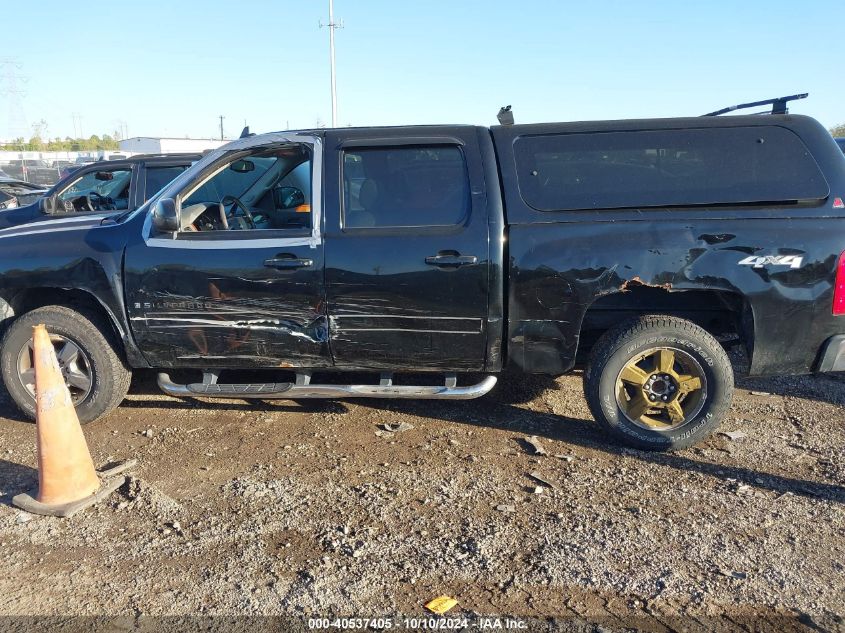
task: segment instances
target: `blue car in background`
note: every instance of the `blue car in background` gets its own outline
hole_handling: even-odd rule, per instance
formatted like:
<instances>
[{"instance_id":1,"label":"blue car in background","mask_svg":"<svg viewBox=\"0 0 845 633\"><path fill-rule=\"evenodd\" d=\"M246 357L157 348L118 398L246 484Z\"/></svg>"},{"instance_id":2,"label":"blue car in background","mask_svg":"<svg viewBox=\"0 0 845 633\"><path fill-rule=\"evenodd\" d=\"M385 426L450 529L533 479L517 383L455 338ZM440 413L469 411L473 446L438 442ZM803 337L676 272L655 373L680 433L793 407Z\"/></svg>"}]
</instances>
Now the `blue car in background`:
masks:
<instances>
[{"instance_id":1,"label":"blue car in background","mask_svg":"<svg viewBox=\"0 0 845 633\"><path fill-rule=\"evenodd\" d=\"M0 209L0 231L7 228L62 217L71 217L83 214L100 214L106 216L136 209L188 167L201 158L200 154L171 154L139 155L119 160L100 161L82 166L61 180L48 190L39 193L40 198L27 205L20 201Z\"/></svg>"},{"instance_id":2,"label":"blue car in background","mask_svg":"<svg viewBox=\"0 0 845 633\"><path fill-rule=\"evenodd\" d=\"M0 172L0 211L28 205L35 202L48 192L48 188L43 186L30 183L10 177Z\"/></svg>"}]
</instances>

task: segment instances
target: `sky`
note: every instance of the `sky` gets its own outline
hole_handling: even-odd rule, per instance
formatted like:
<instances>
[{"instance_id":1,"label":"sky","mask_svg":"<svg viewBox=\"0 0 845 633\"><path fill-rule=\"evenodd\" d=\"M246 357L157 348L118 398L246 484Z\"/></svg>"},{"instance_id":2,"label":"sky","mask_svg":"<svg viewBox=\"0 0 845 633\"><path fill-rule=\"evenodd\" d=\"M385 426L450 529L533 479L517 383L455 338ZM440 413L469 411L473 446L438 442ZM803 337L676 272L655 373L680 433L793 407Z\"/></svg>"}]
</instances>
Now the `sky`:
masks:
<instances>
[{"instance_id":1,"label":"sky","mask_svg":"<svg viewBox=\"0 0 845 633\"><path fill-rule=\"evenodd\" d=\"M446 123L493 124L500 105L512 104L517 123L698 115L732 104L804 92L810 97L791 106L791 112L812 115L828 127L845 122L845 56L842 51L842 0L770 1L600 0L334 0L335 19L345 24L336 31L338 126ZM125 131L131 136L219 137L219 116L223 114L225 137L237 137L245 121L257 132L331 125L328 29L328 0L144 0L137 2L86 0L4 0L5 26L0 44L0 61L15 60L0 67L0 138L32 134L32 125L44 119L49 138ZM10 95L10 73L22 94Z\"/></svg>"}]
</instances>

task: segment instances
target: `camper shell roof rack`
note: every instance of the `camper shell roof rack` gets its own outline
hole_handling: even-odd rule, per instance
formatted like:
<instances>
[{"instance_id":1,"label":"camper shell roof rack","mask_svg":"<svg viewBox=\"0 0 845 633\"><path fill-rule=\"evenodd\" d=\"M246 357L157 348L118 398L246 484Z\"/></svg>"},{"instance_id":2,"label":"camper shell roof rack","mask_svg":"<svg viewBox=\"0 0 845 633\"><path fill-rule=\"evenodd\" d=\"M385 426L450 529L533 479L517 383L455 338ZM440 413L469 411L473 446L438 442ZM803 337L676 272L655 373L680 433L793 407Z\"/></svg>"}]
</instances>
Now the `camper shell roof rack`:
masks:
<instances>
[{"instance_id":1,"label":"camper shell roof rack","mask_svg":"<svg viewBox=\"0 0 845 633\"><path fill-rule=\"evenodd\" d=\"M802 99L808 97L808 93L802 93L788 96L763 100L735 105L720 109L701 116L716 116L737 110L750 108L768 105L772 105L771 114L788 114L787 102Z\"/></svg>"}]
</instances>

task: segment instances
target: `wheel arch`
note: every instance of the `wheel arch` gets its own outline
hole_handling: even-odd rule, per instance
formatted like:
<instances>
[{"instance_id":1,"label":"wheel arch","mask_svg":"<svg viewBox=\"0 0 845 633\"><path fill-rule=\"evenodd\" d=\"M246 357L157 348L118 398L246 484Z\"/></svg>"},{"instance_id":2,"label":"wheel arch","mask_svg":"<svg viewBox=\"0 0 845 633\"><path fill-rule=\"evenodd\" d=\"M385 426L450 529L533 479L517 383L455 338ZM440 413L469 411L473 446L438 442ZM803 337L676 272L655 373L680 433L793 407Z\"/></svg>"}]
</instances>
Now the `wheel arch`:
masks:
<instances>
[{"instance_id":1,"label":"wheel arch","mask_svg":"<svg viewBox=\"0 0 845 633\"><path fill-rule=\"evenodd\" d=\"M581 321L577 358L580 365L588 357L593 345L604 332L624 320L648 314L672 316L688 320L698 325L718 339L728 343L738 342L744 346L750 360L754 350L754 319L752 305L742 293L719 289L677 289L631 282L616 291L596 298L585 310Z\"/></svg>"},{"instance_id":2,"label":"wheel arch","mask_svg":"<svg viewBox=\"0 0 845 633\"><path fill-rule=\"evenodd\" d=\"M109 328L109 333L120 347L117 351L125 358L127 353L126 338L126 333L119 320L109 307L97 298L94 294L84 290L48 287L40 287L23 289L0 297L0 333L4 332L15 319L38 308L50 306L60 306L72 309L83 314L91 315L103 321Z\"/></svg>"}]
</instances>

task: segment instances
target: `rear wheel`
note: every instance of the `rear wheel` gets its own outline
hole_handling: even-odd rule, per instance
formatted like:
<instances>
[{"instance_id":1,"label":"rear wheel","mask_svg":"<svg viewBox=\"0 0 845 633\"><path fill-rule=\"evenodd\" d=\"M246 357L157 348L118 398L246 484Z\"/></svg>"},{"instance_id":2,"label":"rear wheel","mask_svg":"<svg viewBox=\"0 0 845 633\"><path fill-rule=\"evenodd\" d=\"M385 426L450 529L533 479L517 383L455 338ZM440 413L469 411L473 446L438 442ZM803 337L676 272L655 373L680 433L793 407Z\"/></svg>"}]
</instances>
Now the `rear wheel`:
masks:
<instances>
[{"instance_id":1,"label":"rear wheel","mask_svg":"<svg viewBox=\"0 0 845 633\"><path fill-rule=\"evenodd\" d=\"M113 410L125 398L132 374L115 351L114 337L107 325L95 317L61 306L46 306L25 314L12 323L0 346L0 373L7 391L16 405L28 418L35 419L35 373L33 363L32 326L43 323L46 327L54 346L61 370L81 423L87 423Z\"/></svg>"},{"instance_id":2,"label":"rear wheel","mask_svg":"<svg viewBox=\"0 0 845 633\"><path fill-rule=\"evenodd\" d=\"M711 335L697 325L679 318L663 316L644 316L621 324L603 335L593 349L590 362L584 377L584 387L589 407L595 419L614 435L630 445L651 450L668 450L686 448L714 432L729 409L733 390L733 372L725 351Z\"/></svg>"}]
</instances>

